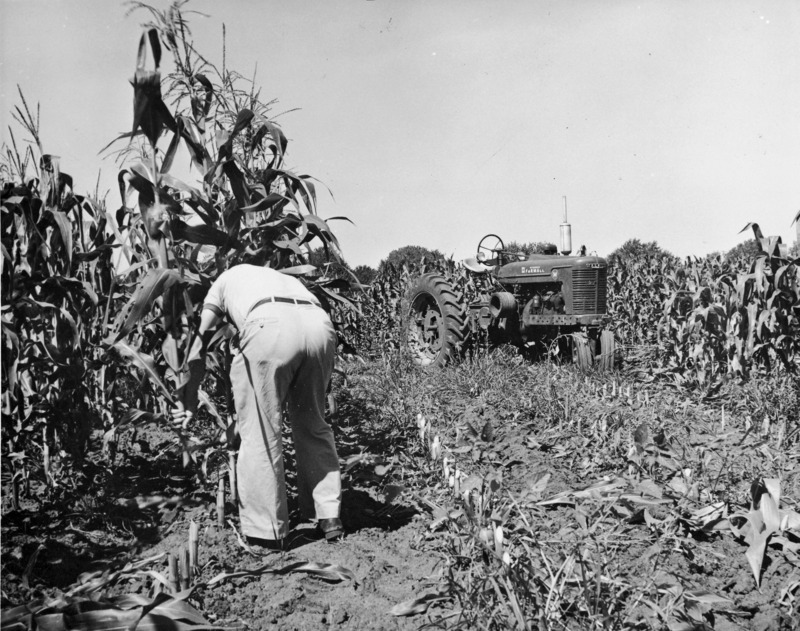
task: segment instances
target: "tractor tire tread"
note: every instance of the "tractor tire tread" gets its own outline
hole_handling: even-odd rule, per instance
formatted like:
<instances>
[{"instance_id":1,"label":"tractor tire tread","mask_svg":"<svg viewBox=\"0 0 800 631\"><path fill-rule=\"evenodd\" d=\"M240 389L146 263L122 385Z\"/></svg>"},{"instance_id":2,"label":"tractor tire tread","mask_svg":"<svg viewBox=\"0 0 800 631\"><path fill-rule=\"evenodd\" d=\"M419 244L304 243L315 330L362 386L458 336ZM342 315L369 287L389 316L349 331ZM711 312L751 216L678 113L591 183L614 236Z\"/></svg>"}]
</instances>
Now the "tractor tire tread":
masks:
<instances>
[{"instance_id":1,"label":"tractor tire tread","mask_svg":"<svg viewBox=\"0 0 800 631\"><path fill-rule=\"evenodd\" d=\"M421 295L426 294L435 302L439 311L443 324L440 330L441 348L429 364L441 367L460 358L463 344L468 337L468 330L465 309L462 298L454 291L451 283L440 274L430 273L422 275L418 278L407 295L408 299L408 310L409 316L416 301Z\"/></svg>"}]
</instances>

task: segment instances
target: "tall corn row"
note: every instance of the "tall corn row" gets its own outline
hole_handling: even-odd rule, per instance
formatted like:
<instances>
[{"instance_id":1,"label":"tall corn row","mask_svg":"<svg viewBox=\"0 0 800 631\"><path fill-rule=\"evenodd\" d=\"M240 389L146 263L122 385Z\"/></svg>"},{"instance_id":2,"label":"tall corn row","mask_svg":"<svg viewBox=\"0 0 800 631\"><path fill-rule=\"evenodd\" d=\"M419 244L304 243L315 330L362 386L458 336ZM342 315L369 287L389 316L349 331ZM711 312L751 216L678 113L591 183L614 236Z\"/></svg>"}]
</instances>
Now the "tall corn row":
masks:
<instances>
[{"instance_id":1,"label":"tall corn row","mask_svg":"<svg viewBox=\"0 0 800 631\"><path fill-rule=\"evenodd\" d=\"M43 153L38 136L38 119L32 116L23 98L16 117L34 139L37 150L31 150L29 169L8 169L20 156L12 149L6 148L0 198L3 260L2 271L2 455L4 479L13 483L15 507L19 505L18 488L42 488L52 491L76 485L91 431L105 415L107 399L113 395L113 381L103 379L114 364L99 348L107 307L114 287L111 257L117 241L105 231L109 216L102 203L73 193L71 177L61 171L56 157Z\"/></svg>"},{"instance_id":2,"label":"tall corn row","mask_svg":"<svg viewBox=\"0 0 800 631\"><path fill-rule=\"evenodd\" d=\"M611 308L620 338L632 349L650 349L654 372L669 376L679 385L707 387L719 382L721 377L747 378L752 372L795 371L800 361L800 279L797 262L764 253L753 261L727 261L720 256L680 260L667 256L620 261L610 277L609 290Z\"/></svg>"},{"instance_id":3,"label":"tall corn row","mask_svg":"<svg viewBox=\"0 0 800 631\"><path fill-rule=\"evenodd\" d=\"M2 227L2 476L17 487L33 473L50 487L76 479L62 465L73 451L73 474L81 475L80 458L92 431L102 427L111 451L116 430L134 423L164 422L174 394L188 377L188 357L205 291L219 272L243 260L303 275L309 271L305 257L314 238L338 256L339 245L327 221L317 215L317 196L312 176L295 174L284 166L288 141L280 127L267 117L272 102L264 103L257 88L226 67L216 68L196 52L179 1L164 12L137 2L133 4L151 18L140 39L133 78L134 112L131 131L119 136L126 167L117 174L121 206L114 212L88 198L73 194L72 180L60 170L57 157L44 153L38 134L38 115L30 112L24 100L13 116L32 138L34 148L19 152L14 137L0 156ZM214 402L229 402L226 375L228 341L215 340L203 405L224 432L231 427ZM347 303L335 281L305 280L326 307ZM182 182L170 172L181 145L189 153L195 182ZM162 80L160 64L165 49L174 69ZM162 84L171 104L162 98Z\"/></svg>"}]
</instances>

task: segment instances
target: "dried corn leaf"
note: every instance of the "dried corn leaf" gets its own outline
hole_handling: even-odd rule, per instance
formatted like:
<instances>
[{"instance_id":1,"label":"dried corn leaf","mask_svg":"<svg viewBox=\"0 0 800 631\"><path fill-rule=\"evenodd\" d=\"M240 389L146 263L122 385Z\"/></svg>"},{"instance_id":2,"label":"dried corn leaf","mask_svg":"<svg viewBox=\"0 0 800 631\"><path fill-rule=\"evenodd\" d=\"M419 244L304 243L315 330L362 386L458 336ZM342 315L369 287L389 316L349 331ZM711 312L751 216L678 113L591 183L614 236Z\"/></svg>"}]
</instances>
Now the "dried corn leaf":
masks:
<instances>
[{"instance_id":1,"label":"dried corn leaf","mask_svg":"<svg viewBox=\"0 0 800 631\"><path fill-rule=\"evenodd\" d=\"M212 586L228 579L249 576L257 576L263 574L275 574L280 575L297 572L306 573L313 575L328 581L340 582L346 580L355 581L355 575L348 569L338 565L324 564L313 562L297 562L284 567L275 569L267 565L251 570L245 570L227 573L221 573L209 580L205 585Z\"/></svg>"},{"instance_id":2,"label":"dried corn leaf","mask_svg":"<svg viewBox=\"0 0 800 631\"><path fill-rule=\"evenodd\" d=\"M275 571L276 574L284 574L296 572L308 573L323 579L338 582L346 580L356 581L355 576L352 571L340 565L326 564L321 564L313 562L298 562Z\"/></svg>"},{"instance_id":3,"label":"dried corn leaf","mask_svg":"<svg viewBox=\"0 0 800 631\"><path fill-rule=\"evenodd\" d=\"M48 631L106 631L130 629L149 631L197 631L223 628L211 624L193 607L183 600L174 598L162 593L152 601L140 595L130 594L107 600L95 601L84 597L74 598L63 598L47 602L39 601L3 612L2 629L7 630L13 628L27 629L36 628Z\"/></svg>"},{"instance_id":4,"label":"dried corn leaf","mask_svg":"<svg viewBox=\"0 0 800 631\"><path fill-rule=\"evenodd\" d=\"M629 486L628 481L622 478L616 478L609 480L604 480L579 490L568 490L557 494L546 500L541 501L536 504L543 506L558 504L574 505L576 499L586 498L603 499L607 498L613 493L614 500L618 496L618 492Z\"/></svg>"},{"instance_id":5,"label":"dried corn leaf","mask_svg":"<svg viewBox=\"0 0 800 631\"><path fill-rule=\"evenodd\" d=\"M659 499L663 498L663 491L661 487L651 479L645 479L635 485L633 491L640 494L645 495Z\"/></svg>"},{"instance_id":6,"label":"dried corn leaf","mask_svg":"<svg viewBox=\"0 0 800 631\"><path fill-rule=\"evenodd\" d=\"M697 529L710 531L729 530L731 526L727 517L727 508L725 502L717 502L717 503L698 509L690 514L689 518L685 520L689 525Z\"/></svg>"},{"instance_id":7,"label":"dried corn leaf","mask_svg":"<svg viewBox=\"0 0 800 631\"><path fill-rule=\"evenodd\" d=\"M780 510L781 522L781 530L793 530L800 531L800 514L792 510Z\"/></svg>"},{"instance_id":8,"label":"dried corn leaf","mask_svg":"<svg viewBox=\"0 0 800 631\"><path fill-rule=\"evenodd\" d=\"M429 593L413 599L407 600L396 605L390 609L389 613L394 616L410 616L425 613L429 607L431 603L446 599L446 596L443 596L437 592Z\"/></svg>"},{"instance_id":9,"label":"dried corn leaf","mask_svg":"<svg viewBox=\"0 0 800 631\"><path fill-rule=\"evenodd\" d=\"M528 482L520 498L520 501L537 501L541 499L544 492L551 477L549 472L541 475L534 480Z\"/></svg>"},{"instance_id":10,"label":"dried corn leaf","mask_svg":"<svg viewBox=\"0 0 800 631\"><path fill-rule=\"evenodd\" d=\"M704 604L713 605L724 605L729 606L735 604L729 599L705 590L698 590L696 591L688 591L684 592L684 598L693 601Z\"/></svg>"},{"instance_id":11,"label":"dried corn leaf","mask_svg":"<svg viewBox=\"0 0 800 631\"><path fill-rule=\"evenodd\" d=\"M672 504L674 500L666 499L660 499L629 493L625 493L615 497L607 497L602 499L621 499L635 504L649 506L654 506Z\"/></svg>"}]
</instances>

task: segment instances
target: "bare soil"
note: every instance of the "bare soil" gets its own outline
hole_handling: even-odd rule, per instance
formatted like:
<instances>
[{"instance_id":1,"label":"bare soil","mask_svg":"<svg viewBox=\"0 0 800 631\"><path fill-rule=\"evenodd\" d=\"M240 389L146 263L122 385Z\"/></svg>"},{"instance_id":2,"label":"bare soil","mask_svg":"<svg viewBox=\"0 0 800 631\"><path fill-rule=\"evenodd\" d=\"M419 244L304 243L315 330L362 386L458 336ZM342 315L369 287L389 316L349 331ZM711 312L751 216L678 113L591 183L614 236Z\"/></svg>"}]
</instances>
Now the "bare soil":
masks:
<instances>
[{"instance_id":1,"label":"bare soil","mask_svg":"<svg viewBox=\"0 0 800 631\"><path fill-rule=\"evenodd\" d=\"M451 600L434 603L422 614L397 617L389 612L394 606L429 592L447 580L447 528L434 528L430 505L415 490L427 484L434 493L447 491L432 473L404 466L406 445L390 442L372 421L369 404L347 396L333 422L344 471L343 518L348 536L332 545L316 537L313 525L295 518L291 549L281 552L246 550L231 525L218 529L213 484L198 485L195 471L183 468L169 429L147 425L126 436L112 465L96 454L89 458L84 495L65 502L26 503L21 510L11 510L5 497L2 524L2 599L4 608L68 589L82 573L118 569L129 562L180 550L186 543L190 519L200 525L199 584L224 572L284 568L300 561L334 565L352 572L352 579L334 581L301 572L282 574L269 573L230 579L196 590L191 601L216 625L254 629L414 629L441 619L459 605ZM659 574L687 589L705 590L730 599L735 605L708 614L708 628L761 630L799 628L780 613L781 592L797 568L783 554L770 554L764 568L761 589L757 588L745 555L746 547L729 535L695 536L688 544L661 538L655 545L644 518L633 513L626 521L625 536L607 540L608 575L645 580ZM541 474L550 474L547 495L588 484L564 453L536 442L536 422L488 405L474 407L456 400L451 407L452 429L495 421L474 466L501 476L504 487L518 498ZM532 527L543 546L553 540L562 551L580 544L574 507L554 505ZM138 496L190 499L187 504L165 502L140 509L129 500ZM153 581L137 580L116 585L116 593L149 593ZM631 628L649 628L650 611L642 605L641 618ZM161 556L151 567L166 576L166 559ZM287 464L291 483L291 450L287 443ZM235 506L228 503L229 517L235 526ZM603 515L589 516L602 522Z\"/></svg>"}]
</instances>

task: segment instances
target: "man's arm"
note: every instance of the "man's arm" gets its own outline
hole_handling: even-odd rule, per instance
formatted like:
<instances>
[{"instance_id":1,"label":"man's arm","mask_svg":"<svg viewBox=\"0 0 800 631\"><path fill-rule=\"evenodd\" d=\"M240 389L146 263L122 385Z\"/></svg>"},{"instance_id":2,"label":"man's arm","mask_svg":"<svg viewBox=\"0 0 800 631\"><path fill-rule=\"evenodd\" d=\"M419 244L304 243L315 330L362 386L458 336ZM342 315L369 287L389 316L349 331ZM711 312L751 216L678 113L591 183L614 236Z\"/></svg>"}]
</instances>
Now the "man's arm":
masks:
<instances>
[{"instance_id":1,"label":"man's arm","mask_svg":"<svg viewBox=\"0 0 800 631\"><path fill-rule=\"evenodd\" d=\"M194 341L190 350L188 359L189 379L177 392L178 403L173 413L173 419L180 422L184 427L195 413L198 405L198 391L205 374L205 355L212 336L221 319L220 314L213 308L205 307L202 312L197 336Z\"/></svg>"},{"instance_id":2,"label":"man's arm","mask_svg":"<svg viewBox=\"0 0 800 631\"><path fill-rule=\"evenodd\" d=\"M221 314L215 307L205 306L201 314L201 318L197 337L194 342L190 351L189 358L190 362L196 359L200 356L204 356L211 338L221 319Z\"/></svg>"}]
</instances>

